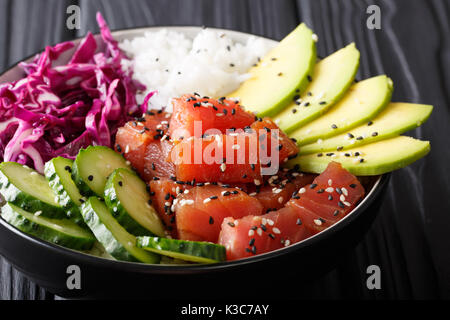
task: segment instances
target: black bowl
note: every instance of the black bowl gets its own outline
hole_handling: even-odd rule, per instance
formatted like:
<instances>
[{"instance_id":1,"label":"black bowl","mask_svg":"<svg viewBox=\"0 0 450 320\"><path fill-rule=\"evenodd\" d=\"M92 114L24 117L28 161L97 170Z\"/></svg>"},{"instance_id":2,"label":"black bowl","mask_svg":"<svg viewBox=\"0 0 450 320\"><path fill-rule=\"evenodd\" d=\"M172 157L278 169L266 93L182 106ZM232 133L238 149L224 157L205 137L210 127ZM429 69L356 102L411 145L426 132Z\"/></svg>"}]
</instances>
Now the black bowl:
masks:
<instances>
[{"instance_id":1,"label":"black bowl","mask_svg":"<svg viewBox=\"0 0 450 320\"><path fill-rule=\"evenodd\" d=\"M349 214L339 222L322 232L306 240L272 252L241 260L207 265L170 266L164 265L150 265L109 260L93 256L61 247L41 240L23 233L0 218L0 254L38 285L59 296L74 298L103 298L107 297L138 298L186 297L194 298L243 297L270 297L275 290L284 290L289 285L295 284L305 285L332 269L341 256L356 245L367 231L377 213L390 178L390 173L382 176L364 179L369 192L365 199ZM73 265L80 267L81 288L69 289L67 284L72 273L69 267ZM14 66L0 76L0 82L15 80L22 76L20 69ZM146 29L134 29L114 33L115 37L122 38L138 34ZM241 33L226 31L238 41L247 35ZM197 32L198 28L184 28L189 33Z\"/></svg>"}]
</instances>

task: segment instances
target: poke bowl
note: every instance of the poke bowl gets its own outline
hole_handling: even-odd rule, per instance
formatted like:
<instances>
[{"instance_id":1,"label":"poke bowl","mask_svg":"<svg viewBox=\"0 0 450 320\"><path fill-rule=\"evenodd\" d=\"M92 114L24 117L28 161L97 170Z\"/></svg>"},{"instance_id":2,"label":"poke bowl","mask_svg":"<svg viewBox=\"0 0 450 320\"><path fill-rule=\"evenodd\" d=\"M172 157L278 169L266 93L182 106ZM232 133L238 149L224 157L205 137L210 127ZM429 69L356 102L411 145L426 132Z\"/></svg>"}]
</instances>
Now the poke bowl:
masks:
<instances>
[{"instance_id":1,"label":"poke bowl","mask_svg":"<svg viewBox=\"0 0 450 320\"><path fill-rule=\"evenodd\" d=\"M425 155L429 149L429 143L419 144L416 148L415 141L401 141L404 145L399 152L393 152L389 159L379 156L380 150L398 146L397 139L407 138L399 135L405 131L419 125L425 121L431 112L431 108L419 108L418 114L408 123L394 125L386 129L386 134L373 131L370 136L355 136L348 138L349 131L356 132L363 126L370 127L374 124L389 122L383 119L389 118L396 112L401 112L404 105L388 107L392 90L392 81L388 78L375 77L377 81L381 81L388 88L384 91L375 85L374 90L371 83L369 87L378 95L373 100L380 99L379 105L365 115L358 115L365 118L357 124L349 125L341 131L339 127L347 121L343 121L330 127L335 133L319 133L319 138L313 134L310 138L299 141L300 150L305 149L305 153L300 156L294 177L303 176L303 167L307 173L322 174L334 159L339 163L339 153L344 160L343 167L358 177L348 188L336 187L329 177L322 187L318 181L320 176L315 175L300 187L295 190L292 201L303 199L303 195L312 192L326 195L329 201L341 199L336 203L340 206L334 209L334 217L345 210L345 215L328 225L327 220L317 217L313 221L314 232L309 232L304 236L298 236L295 241L287 236L281 241L281 245L259 252L261 243L256 240L259 235L267 233L265 229L272 225L272 233L268 233L270 239L278 237L279 230L273 226L273 221L267 218L267 214L274 214L283 209L287 199L275 198L281 204L275 208L265 205L263 218L253 218L258 221L258 225L249 229L247 243L250 238L250 244L243 247L239 254L234 255L234 246L238 246L236 240L229 235L223 236L225 228L238 229L238 221L241 226L245 221L246 215L237 216L220 220L222 227L218 227L221 233L219 243L223 251L222 258L215 260L201 252L196 256L196 260L192 260L185 263L177 261L180 255L169 255L165 263L141 263L148 259L154 259L155 250L161 250L153 247L151 253L137 253L131 249L127 245L134 247L134 243L124 244L114 232L108 232L114 228L98 215L94 205L94 200L84 197L83 188L91 189L94 199L102 196L105 189L105 199L100 199L98 206L114 206L122 208L117 202L120 197L117 193L121 188L126 175L119 166L114 173L108 172L107 184L114 194L109 199L104 185L100 190L101 195L88 183L96 180L96 171L100 173L111 164L101 158L89 158L85 156L91 163L95 160L102 159L102 161L90 175L86 175L86 181L78 181L74 178L76 186L80 188L80 201L82 217L95 236L100 246L87 251L85 247L81 246L77 249L66 247L64 242L44 240L32 232L34 228L40 231L39 227L33 227L36 218L42 214L40 207L33 208L33 202L27 198L18 202L12 202L11 197L5 190L13 184L16 189L20 189L21 182L14 183L6 173L0 178L2 194L8 203L4 205L2 217L0 221L0 254L8 260L12 265L39 285L53 293L63 297L78 298L99 298L110 297L133 298L151 298L158 299L166 297L177 298L186 297L188 291L190 297L231 297L248 296L249 279L267 279L263 281L251 281L252 292L261 292L262 298L267 296L266 290L285 290L286 282L298 281L299 286L308 282L332 269L338 261L340 257L353 248L362 238L370 226L379 209L390 178L390 171L407 165ZM178 183L184 186L181 191L177 190L176 194L171 203L166 205L164 201L168 201L170 196L165 197L161 211L171 212L170 207L176 206L172 211L176 211L179 225L174 227L181 235L180 240L192 241L195 249L196 242L202 245L216 245L217 238L209 238L212 231L196 234L190 229L180 229L181 222L178 216L180 212L186 212L180 203L190 205L198 195L201 199L201 205L207 205L218 197L209 193L202 198L197 188L205 185L205 179L200 178L203 174L208 177L214 176L213 167L202 168L202 172L196 171L177 171L177 175L171 183ZM302 90L289 92L289 101L276 97L278 103L271 102L267 114L274 114L272 108L280 109L282 105L292 105L294 109L286 111L287 115L280 118L281 122L266 120L255 116L255 122L262 122L269 127L275 123L294 133L300 130L299 134L294 137L307 137L312 130L314 134L315 127L311 127L310 132L295 128L291 118L297 115L297 108L310 106L305 98L313 95L305 89L314 81L309 73L305 75L301 85ZM355 85L354 78L358 65L359 53L353 59L346 57L342 58L343 65L353 70L348 71L348 79L340 81L341 90L336 89L334 93L328 93L329 96L334 94L333 102L323 100L327 94L322 94L317 104L317 110L307 117L303 117L304 124L320 120L320 115L334 112L337 108L333 104L344 104L346 90L359 91L350 86ZM171 32L181 34L190 39L194 39L203 29L199 27L148 27L142 28L113 31L111 36L117 41L124 43L128 41L128 48L133 47L131 40L138 38L143 39L150 34L154 36L158 34L166 35ZM57 54L51 64L58 66L63 66L75 62L74 55L78 46L89 41L95 40L100 49L103 44L101 35L96 35L89 39L77 39L73 41L74 46ZM20 80L25 76L24 69L32 68L42 62L33 57L24 60L25 63L17 64L11 67L0 76L0 84ZM233 192L227 181L218 183L212 180L212 187L222 188L219 196L226 196L242 193L244 197L258 197L260 181L251 176L251 180L256 185L247 190L240 185ZM132 222L124 228L131 233L136 232L140 250L156 238L161 247L160 238L167 239L154 230L149 234L135 226ZM215 32L220 38L227 37L234 43L243 45L256 36L229 30L208 28L211 32ZM209 97L203 97L191 90L189 96L182 96L182 103L197 104L206 104L210 103L212 108L222 105L223 101L232 105L233 101L220 98L218 104ZM138 179L146 174L143 170L141 173L134 163L132 158L127 158L128 150L121 152L126 146L118 144L118 136L109 151L124 155L128 166L139 172L139 175L134 175L129 179ZM62 166L66 171L70 171L69 177L78 172L82 177L82 164L77 162L79 157L84 152L86 156L91 148L97 148L95 143L90 142L91 147L81 148L74 161L75 167ZM142 178L151 187L145 187L152 197L162 192L154 188L165 188L160 183L160 178L150 174L148 178ZM165 218L164 212L161 217L169 243L176 238L178 234L172 234L167 226L174 221ZM143 93L137 90L132 94L141 95L141 105L146 105L154 93ZM339 141L339 133L347 136L346 140L354 143L343 146L338 145L337 152L334 139ZM122 202L140 202L135 196L141 190L131 188L135 194L129 193ZM276 47L279 42L261 37L256 37L270 49ZM361 186L364 190L360 196L351 202L352 187L357 189ZM214 209L209 208L209 225L213 225L218 218ZM355 156L353 145L360 146L363 151L368 146L376 151L371 155L372 149L367 149L366 153L362 151ZM244 202L233 205L241 207L237 211L244 211L249 210L250 202ZM304 215L302 219L295 217L297 227L306 228ZM217 164L218 174L224 174L226 167L225 162ZM283 192L277 185L269 183L273 193L277 194ZM175 98L173 91L164 92L161 88L162 93L158 99L163 100L165 94ZM163 139L169 131L157 131L158 140ZM226 110L235 114L238 100L232 109L223 108L222 117ZM178 145L187 143L196 139L184 139L182 135ZM152 109L146 109L142 114L153 118ZM316 63L315 48L311 52L311 64ZM249 78L242 74L234 75L241 77L239 81L245 83ZM119 219L120 215L114 210L107 214ZM46 165L42 169L47 177L50 165ZM64 206L64 210L70 217L72 208ZM266 63L258 58L253 67ZM188 189L185 185L187 180L192 181L197 179L196 183L192 182ZM128 119L129 126L134 127L136 120ZM154 201L146 201L152 206L156 207L155 198L150 198ZM251 167L243 176L250 175L255 167ZM289 157L288 164L297 161L295 157ZM55 163L53 167L53 176L57 174L57 168ZM354 46L350 45L348 50L354 55ZM227 61L228 67L234 68L234 63ZM278 72L276 76L280 78L284 76L283 72ZM292 135L288 134L291 141L298 142ZM158 171L153 162L150 170ZM34 213L28 217L24 209ZM109 247L107 242L111 238L115 238ZM164 78L163 82L167 83L174 80ZM187 178L177 180L183 173ZM173 290L178 287L189 289L185 290ZM312 35L313 43L317 41L317 37ZM119 132L124 126L122 122L120 128L115 128ZM270 61L276 61L278 57L271 57ZM170 137L174 138L176 134L171 131ZM202 133L201 138L206 140L206 134ZM333 147L323 149L328 143ZM266 133L272 132L264 126ZM196 192L195 198L188 198ZM213 263L192 263L194 262L215 262ZM170 129L167 124L167 130L172 130L172 122ZM207 249L216 252L217 248ZM371 141L363 144L364 139ZM20 223L19 227L11 222ZM143 184L137 180L137 186ZM59 216L50 216L52 220ZM358 105L366 102L357 101ZM289 146L283 145L284 151ZM145 59L156 59L152 56ZM127 78L122 81L133 81ZM183 114L180 119L186 119ZM186 256L181 254L181 260ZM162 157L159 153L155 157ZM96 233L101 229L103 233ZM176 39L181 42L185 39ZM308 66L310 72L312 65ZM335 73L341 72L339 68ZM386 110L390 108L399 110ZM241 176L243 171L238 171ZM114 175L119 177L114 180ZM257 293L252 293L257 298ZM303 46L300 50L306 50ZM328 61L326 58L320 61ZM79 276L75 280L74 275ZM10 217L15 214L14 219ZM130 66L125 65L124 69ZM173 202L180 195L179 199ZM229 92L234 90L225 90Z\"/></svg>"}]
</instances>

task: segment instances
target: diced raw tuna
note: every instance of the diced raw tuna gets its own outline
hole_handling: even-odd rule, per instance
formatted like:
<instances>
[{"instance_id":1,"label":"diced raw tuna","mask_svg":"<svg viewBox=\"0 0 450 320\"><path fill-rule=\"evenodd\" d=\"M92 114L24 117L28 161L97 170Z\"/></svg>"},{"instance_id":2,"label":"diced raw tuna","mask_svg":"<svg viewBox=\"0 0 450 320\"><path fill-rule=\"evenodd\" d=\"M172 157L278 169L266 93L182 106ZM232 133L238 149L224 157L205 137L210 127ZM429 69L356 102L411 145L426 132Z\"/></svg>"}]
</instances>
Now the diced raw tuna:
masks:
<instances>
[{"instance_id":1,"label":"diced raw tuna","mask_svg":"<svg viewBox=\"0 0 450 320\"><path fill-rule=\"evenodd\" d=\"M169 114L161 111L152 110L147 113L145 117L128 122L122 127L118 129L115 142L115 150L124 155L124 156L144 179L146 178L145 165L145 157L147 154L147 149L149 144L158 141L167 133L168 127Z\"/></svg>"},{"instance_id":2,"label":"diced raw tuna","mask_svg":"<svg viewBox=\"0 0 450 320\"><path fill-rule=\"evenodd\" d=\"M324 172L313 180L313 184L301 188L283 208L258 217L245 217L241 219L228 218L224 220L219 237L219 243L225 246L227 250L227 259L233 260L271 251L304 239L325 229L338 221L351 211L364 196L364 189L357 178L341 167L339 163L332 162ZM268 240L277 240L272 243Z\"/></svg>"},{"instance_id":3,"label":"diced raw tuna","mask_svg":"<svg viewBox=\"0 0 450 320\"><path fill-rule=\"evenodd\" d=\"M294 142L288 138L280 129L277 135L272 131L279 128L270 120L264 119L254 123L243 131L227 135L217 135L200 138L188 138L175 145L170 154L170 161L174 162L176 167L176 175L178 179L188 181L194 178L198 181L213 182L252 182L258 185L262 183L262 175L270 174L268 167L273 168L272 173L278 172L279 166L289 158L297 154L298 149ZM270 151L273 143L278 143L274 147L278 153L278 157ZM262 171L263 167L267 171Z\"/></svg>"},{"instance_id":4,"label":"diced raw tuna","mask_svg":"<svg viewBox=\"0 0 450 320\"><path fill-rule=\"evenodd\" d=\"M275 250L300 241L310 236L309 230L302 224L298 222L299 217L295 209L289 208L282 208L282 209L265 214L261 216L249 216L239 219L229 217L223 221L218 243L225 246L227 254L227 260L235 260Z\"/></svg>"},{"instance_id":5,"label":"diced raw tuna","mask_svg":"<svg viewBox=\"0 0 450 320\"><path fill-rule=\"evenodd\" d=\"M208 129L217 129L219 133L225 134L227 129L234 128L243 128L250 125L254 120L254 115L245 111L233 100L221 98L217 100L208 98L204 98L194 95L187 94L172 100L173 112L171 119L169 133L174 140L178 140L182 137L185 139L191 136L201 137ZM194 132L194 124L196 121L202 124L199 132Z\"/></svg>"},{"instance_id":6,"label":"diced raw tuna","mask_svg":"<svg viewBox=\"0 0 450 320\"><path fill-rule=\"evenodd\" d=\"M208 184L208 185L191 188L188 193L181 194L177 197L175 206L177 231L180 239L188 240L217 242L221 227L222 221L227 217L240 218L249 215L258 215L262 214L262 206L259 201L247 195L246 193L235 188L225 188L220 186Z\"/></svg>"}]
</instances>

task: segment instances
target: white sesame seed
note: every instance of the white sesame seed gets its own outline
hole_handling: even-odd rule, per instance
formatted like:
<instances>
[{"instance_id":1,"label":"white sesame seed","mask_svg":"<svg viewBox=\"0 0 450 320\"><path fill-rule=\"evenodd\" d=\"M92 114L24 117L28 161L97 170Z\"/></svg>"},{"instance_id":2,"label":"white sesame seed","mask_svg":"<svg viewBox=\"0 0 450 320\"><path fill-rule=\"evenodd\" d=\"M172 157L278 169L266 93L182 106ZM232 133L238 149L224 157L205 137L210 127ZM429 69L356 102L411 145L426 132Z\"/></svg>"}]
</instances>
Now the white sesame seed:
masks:
<instances>
[{"instance_id":1,"label":"white sesame seed","mask_svg":"<svg viewBox=\"0 0 450 320\"><path fill-rule=\"evenodd\" d=\"M166 206L170 206L173 204L169 202L165 202L164 205Z\"/></svg>"},{"instance_id":2,"label":"white sesame seed","mask_svg":"<svg viewBox=\"0 0 450 320\"><path fill-rule=\"evenodd\" d=\"M317 34L312 34L312 39L314 42L318 42L318 38Z\"/></svg>"},{"instance_id":3,"label":"white sesame seed","mask_svg":"<svg viewBox=\"0 0 450 320\"><path fill-rule=\"evenodd\" d=\"M190 191L186 189L184 192L184 194L188 194L189 192Z\"/></svg>"},{"instance_id":4,"label":"white sesame seed","mask_svg":"<svg viewBox=\"0 0 450 320\"><path fill-rule=\"evenodd\" d=\"M267 219L267 224L271 226L273 226L274 225L274 221L270 219Z\"/></svg>"},{"instance_id":5,"label":"white sesame seed","mask_svg":"<svg viewBox=\"0 0 450 320\"><path fill-rule=\"evenodd\" d=\"M329 179L328 181L328 185L331 186L332 186L332 179Z\"/></svg>"},{"instance_id":6,"label":"white sesame seed","mask_svg":"<svg viewBox=\"0 0 450 320\"><path fill-rule=\"evenodd\" d=\"M130 166L131 164L131 162L127 160L126 163L126 165ZM109 167L110 167L110 166L109 165Z\"/></svg>"},{"instance_id":7,"label":"white sesame seed","mask_svg":"<svg viewBox=\"0 0 450 320\"><path fill-rule=\"evenodd\" d=\"M257 228L257 230L256 231L259 236L262 236L262 229L261 228Z\"/></svg>"},{"instance_id":8,"label":"white sesame seed","mask_svg":"<svg viewBox=\"0 0 450 320\"><path fill-rule=\"evenodd\" d=\"M250 229L248 233L248 237L249 235L250 237L254 235L254 230L252 229Z\"/></svg>"},{"instance_id":9,"label":"white sesame seed","mask_svg":"<svg viewBox=\"0 0 450 320\"><path fill-rule=\"evenodd\" d=\"M235 225L236 227L239 223L239 220L234 220L234 222L233 222Z\"/></svg>"},{"instance_id":10,"label":"white sesame seed","mask_svg":"<svg viewBox=\"0 0 450 320\"><path fill-rule=\"evenodd\" d=\"M262 218L261 223L262 225L266 225L267 223L267 219L266 218Z\"/></svg>"},{"instance_id":11,"label":"white sesame seed","mask_svg":"<svg viewBox=\"0 0 450 320\"><path fill-rule=\"evenodd\" d=\"M341 189L342 193L346 196L348 196L348 190L344 187L342 188Z\"/></svg>"},{"instance_id":12,"label":"white sesame seed","mask_svg":"<svg viewBox=\"0 0 450 320\"><path fill-rule=\"evenodd\" d=\"M232 146L233 151L234 150L236 150L240 149L240 145L236 145L238 144Z\"/></svg>"},{"instance_id":13,"label":"white sesame seed","mask_svg":"<svg viewBox=\"0 0 450 320\"><path fill-rule=\"evenodd\" d=\"M282 189L277 188L273 188L272 191L273 193L278 194L278 193L282 192Z\"/></svg>"},{"instance_id":14,"label":"white sesame seed","mask_svg":"<svg viewBox=\"0 0 450 320\"><path fill-rule=\"evenodd\" d=\"M179 194L181 191L179 186L177 186L175 190L176 194Z\"/></svg>"},{"instance_id":15,"label":"white sesame seed","mask_svg":"<svg viewBox=\"0 0 450 320\"><path fill-rule=\"evenodd\" d=\"M278 199L278 203L280 203L280 205L283 201L284 200L283 197L279 197Z\"/></svg>"},{"instance_id":16,"label":"white sesame seed","mask_svg":"<svg viewBox=\"0 0 450 320\"><path fill-rule=\"evenodd\" d=\"M211 201L211 199L209 198L207 198L203 200L204 205L205 204Z\"/></svg>"},{"instance_id":17,"label":"white sesame seed","mask_svg":"<svg viewBox=\"0 0 450 320\"><path fill-rule=\"evenodd\" d=\"M30 174L31 175L37 175L39 174L35 171L31 171Z\"/></svg>"},{"instance_id":18,"label":"white sesame seed","mask_svg":"<svg viewBox=\"0 0 450 320\"><path fill-rule=\"evenodd\" d=\"M224 163L222 163L220 167L221 172L225 172L226 168L226 164Z\"/></svg>"},{"instance_id":19,"label":"white sesame seed","mask_svg":"<svg viewBox=\"0 0 450 320\"><path fill-rule=\"evenodd\" d=\"M129 145L127 145L125 149L125 153L128 153L129 151Z\"/></svg>"},{"instance_id":20,"label":"white sesame seed","mask_svg":"<svg viewBox=\"0 0 450 320\"><path fill-rule=\"evenodd\" d=\"M286 239L284 245L285 247L290 245L290 240Z\"/></svg>"},{"instance_id":21,"label":"white sesame seed","mask_svg":"<svg viewBox=\"0 0 450 320\"><path fill-rule=\"evenodd\" d=\"M302 187L302 189L301 187L298 193L301 194L302 194L306 192L306 189Z\"/></svg>"},{"instance_id":22,"label":"white sesame seed","mask_svg":"<svg viewBox=\"0 0 450 320\"><path fill-rule=\"evenodd\" d=\"M253 197L257 195L257 193L255 192L253 192L248 195Z\"/></svg>"},{"instance_id":23,"label":"white sesame seed","mask_svg":"<svg viewBox=\"0 0 450 320\"><path fill-rule=\"evenodd\" d=\"M318 139L317 142L319 144L320 144L324 141L322 139Z\"/></svg>"},{"instance_id":24,"label":"white sesame seed","mask_svg":"<svg viewBox=\"0 0 450 320\"><path fill-rule=\"evenodd\" d=\"M257 186L261 185L261 181L257 179L254 179L254 184Z\"/></svg>"},{"instance_id":25,"label":"white sesame seed","mask_svg":"<svg viewBox=\"0 0 450 320\"><path fill-rule=\"evenodd\" d=\"M319 219L314 219L314 223L319 226L323 225L322 224L322 221Z\"/></svg>"},{"instance_id":26,"label":"white sesame seed","mask_svg":"<svg viewBox=\"0 0 450 320\"><path fill-rule=\"evenodd\" d=\"M349 202L345 201L343 202L344 204L345 205L350 207L351 205Z\"/></svg>"},{"instance_id":27,"label":"white sesame seed","mask_svg":"<svg viewBox=\"0 0 450 320\"><path fill-rule=\"evenodd\" d=\"M339 197L340 201L344 202L346 199L344 195L342 195L344 194L340 195L340 199Z\"/></svg>"},{"instance_id":28,"label":"white sesame seed","mask_svg":"<svg viewBox=\"0 0 450 320\"><path fill-rule=\"evenodd\" d=\"M272 229L273 233L278 234L282 233L281 232L277 227L275 227Z\"/></svg>"},{"instance_id":29,"label":"white sesame seed","mask_svg":"<svg viewBox=\"0 0 450 320\"><path fill-rule=\"evenodd\" d=\"M42 214L42 211L40 210L38 211L37 211L33 214L36 216L38 216Z\"/></svg>"},{"instance_id":30,"label":"white sesame seed","mask_svg":"<svg viewBox=\"0 0 450 320\"><path fill-rule=\"evenodd\" d=\"M334 192L334 188L330 187L329 187L324 190L329 193L330 193Z\"/></svg>"},{"instance_id":31,"label":"white sesame seed","mask_svg":"<svg viewBox=\"0 0 450 320\"><path fill-rule=\"evenodd\" d=\"M221 117L225 115L222 113L216 113L217 118L218 117Z\"/></svg>"}]
</instances>

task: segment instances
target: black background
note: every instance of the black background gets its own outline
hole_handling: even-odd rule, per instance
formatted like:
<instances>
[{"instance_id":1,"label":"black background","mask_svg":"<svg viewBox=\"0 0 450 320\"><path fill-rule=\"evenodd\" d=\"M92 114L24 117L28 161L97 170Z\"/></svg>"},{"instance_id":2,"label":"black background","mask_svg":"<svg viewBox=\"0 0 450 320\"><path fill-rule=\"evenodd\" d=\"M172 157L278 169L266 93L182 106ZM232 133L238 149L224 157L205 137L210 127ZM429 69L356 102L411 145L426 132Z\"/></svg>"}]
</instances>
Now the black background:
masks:
<instances>
[{"instance_id":1,"label":"black background","mask_svg":"<svg viewBox=\"0 0 450 320\"><path fill-rule=\"evenodd\" d=\"M385 73L393 79L395 87L393 101L402 101L433 104L435 108L429 121L409 135L431 141L432 151L428 156L409 167L395 172L392 177L389 189L379 215L363 240L354 250L347 254L333 271L302 290L300 296L311 298L409 299L450 298L450 154L449 140L450 134L450 0L215 0L82 0L78 1L56 0L0 0L0 70L4 69L13 63L49 45L83 35L89 30L98 32L94 13L101 11L112 29L159 25L202 25L243 31L279 40L301 22L306 22L319 37L318 55L325 56L353 41L361 52L361 63L358 75L361 79ZM53 295L38 287L12 268L4 259L0 258L0 299L55 299ZM373 263L381 268L382 290L367 290L366 285L366 268ZM81 30L66 29L66 7L75 3L81 7ZM381 30L369 30L366 26L367 6L377 4L381 9Z\"/></svg>"}]
</instances>

